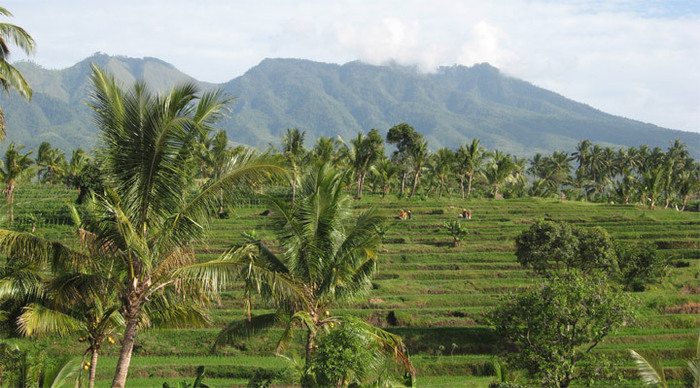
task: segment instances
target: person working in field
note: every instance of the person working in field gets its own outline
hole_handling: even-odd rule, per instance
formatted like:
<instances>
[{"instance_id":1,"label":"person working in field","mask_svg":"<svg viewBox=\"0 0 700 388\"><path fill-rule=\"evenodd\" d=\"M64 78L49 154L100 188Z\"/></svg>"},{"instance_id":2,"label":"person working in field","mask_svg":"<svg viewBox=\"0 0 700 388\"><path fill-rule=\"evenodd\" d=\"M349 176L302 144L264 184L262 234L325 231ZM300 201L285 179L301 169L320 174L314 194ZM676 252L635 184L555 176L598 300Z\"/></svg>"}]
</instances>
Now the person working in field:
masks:
<instances>
[{"instance_id":1,"label":"person working in field","mask_svg":"<svg viewBox=\"0 0 700 388\"><path fill-rule=\"evenodd\" d=\"M462 210L461 214L460 212L460 217L462 218L469 219L469 221L472 217L472 213L471 210L463 209Z\"/></svg>"}]
</instances>

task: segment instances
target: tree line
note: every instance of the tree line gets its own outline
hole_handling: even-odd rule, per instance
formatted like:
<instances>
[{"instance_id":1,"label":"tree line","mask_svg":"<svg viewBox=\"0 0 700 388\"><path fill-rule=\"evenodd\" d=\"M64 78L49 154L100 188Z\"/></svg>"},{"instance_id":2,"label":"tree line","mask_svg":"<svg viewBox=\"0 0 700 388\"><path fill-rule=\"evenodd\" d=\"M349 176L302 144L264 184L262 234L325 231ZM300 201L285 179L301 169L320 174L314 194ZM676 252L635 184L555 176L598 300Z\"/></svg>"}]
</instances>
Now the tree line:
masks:
<instances>
[{"instance_id":1,"label":"tree line","mask_svg":"<svg viewBox=\"0 0 700 388\"><path fill-rule=\"evenodd\" d=\"M630 204L635 203L652 209L661 206L682 211L687 209L690 201L700 195L700 164L689 154L686 145L677 140L665 150L645 146L613 149L582 140L573 152L556 151L549 155L537 153L529 160L499 151L484 149L477 138L455 149L441 148L431 153L423 136L408 124L402 123L389 129L385 139L376 128L365 134L361 132L347 143L338 138L320 137L310 149L305 148L306 132L293 128L286 131L279 148L270 147L265 154L280 156L291 173L291 198L295 196L301 178L310 165L327 162L339 169L351 171L343 185L359 200L367 191L385 196L394 193L400 197L429 196L440 197L445 196L511 198L527 196ZM9 144L0 170L10 222L13 218L12 205L17 184L34 176L37 182L64 185L78 190L77 203L82 203L88 194L102 189L99 158L94 158L81 149L73 150L69 161L64 152L45 142L38 147L35 159L20 146ZM220 131L210 136L202 136L195 147L198 179L217 179L231 157L249 152L245 146L231 146L225 132ZM386 144L395 147L389 156L386 152ZM221 206L220 215L227 212Z\"/></svg>"}]
</instances>

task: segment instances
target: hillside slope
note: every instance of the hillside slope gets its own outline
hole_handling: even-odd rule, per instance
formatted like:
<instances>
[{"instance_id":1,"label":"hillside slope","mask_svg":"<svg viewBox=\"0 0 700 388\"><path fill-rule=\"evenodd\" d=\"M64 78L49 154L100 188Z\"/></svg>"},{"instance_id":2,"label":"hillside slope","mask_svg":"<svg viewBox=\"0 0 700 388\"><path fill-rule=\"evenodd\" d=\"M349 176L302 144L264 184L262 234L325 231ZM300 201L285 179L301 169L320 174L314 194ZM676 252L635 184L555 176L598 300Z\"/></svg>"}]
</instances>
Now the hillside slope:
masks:
<instances>
[{"instance_id":1,"label":"hillside slope","mask_svg":"<svg viewBox=\"0 0 700 388\"><path fill-rule=\"evenodd\" d=\"M261 147L278 143L284 129L293 127L307 130L309 142L322 135L348 138L357 132L377 128L383 131L400 122L409 122L427 136L432 149L442 146L453 147L474 137L480 138L485 146L524 155L556 149L572 149L579 140L587 138L595 142L618 146L646 144L664 147L677 138L685 142L696 157L700 155L700 134L672 130L608 114L502 73L488 64L439 68L435 73L425 74L408 67L394 66L376 66L355 62L339 65L296 59L266 59L239 77L219 85L199 82L167 63L154 58L137 59L96 54L67 69L47 70L30 63L18 64L36 90L34 99L30 104L14 96L0 98L7 115L9 139L33 147L45 139L65 149L94 144L94 129L86 103L91 62L103 67L115 74L122 81L128 83L144 78L155 90L161 91L178 82L196 82L203 88L219 87L236 99L230 116L222 125L234 141Z\"/></svg>"}]
</instances>

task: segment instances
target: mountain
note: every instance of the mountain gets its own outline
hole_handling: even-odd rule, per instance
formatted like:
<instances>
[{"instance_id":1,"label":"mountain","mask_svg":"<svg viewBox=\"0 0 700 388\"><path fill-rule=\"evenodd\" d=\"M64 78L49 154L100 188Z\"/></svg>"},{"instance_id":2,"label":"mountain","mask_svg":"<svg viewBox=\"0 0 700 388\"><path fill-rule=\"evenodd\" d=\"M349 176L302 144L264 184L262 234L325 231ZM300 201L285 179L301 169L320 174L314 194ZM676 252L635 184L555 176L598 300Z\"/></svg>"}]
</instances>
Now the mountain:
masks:
<instances>
[{"instance_id":1,"label":"mountain","mask_svg":"<svg viewBox=\"0 0 700 388\"><path fill-rule=\"evenodd\" d=\"M408 122L425 135L433 149L443 146L454 147L474 137L480 138L483 145L521 155L563 149L570 150L582 139L613 146L649 145L665 147L676 138L684 142L696 157L700 156L700 134L673 130L609 114L505 74L489 64L443 67L432 73L422 73L413 68L395 65L377 66L354 62L338 65L299 59L266 59L239 77L219 85L200 82L156 58L133 58L96 54L71 67L60 70L48 70L27 61L17 64L34 88L34 99L29 103L14 95L0 97L8 121L8 139L34 147L45 140L67 150L78 146L88 148L95 144L95 130L86 102L89 91L90 67L93 63L110 71L122 82L127 84L142 78L155 90L162 91L177 83L194 82L204 89L218 87L235 98L229 117L221 124L233 141L260 147L278 143L286 128L296 127L307 131L309 144L320 135L348 137L375 127L383 131L400 122Z\"/></svg>"}]
</instances>

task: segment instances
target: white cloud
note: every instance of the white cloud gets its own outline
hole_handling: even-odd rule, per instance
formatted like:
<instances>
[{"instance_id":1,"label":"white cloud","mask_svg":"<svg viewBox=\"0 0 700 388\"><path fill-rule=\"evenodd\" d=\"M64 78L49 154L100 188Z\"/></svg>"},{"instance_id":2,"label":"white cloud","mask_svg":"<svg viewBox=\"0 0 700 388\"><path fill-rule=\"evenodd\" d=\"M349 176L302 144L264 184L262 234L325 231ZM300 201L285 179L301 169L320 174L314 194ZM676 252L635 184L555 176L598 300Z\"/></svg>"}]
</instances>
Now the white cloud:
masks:
<instances>
[{"instance_id":1,"label":"white cloud","mask_svg":"<svg viewBox=\"0 0 700 388\"><path fill-rule=\"evenodd\" d=\"M358 59L377 64L392 60L431 71L440 65L490 62L506 72L608 112L673 128L700 131L700 55L700 6L679 3L671 6L662 1L591 1L573 0L566 2L516 0L493 2L436 0L431 2L390 0L374 2L336 1L248 1L201 0L196 5L186 0L124 0L120 2L96 1L7 0L5 6L16 14L15 22L27 28L38 41L39 50L36 61L49 67L66 67L96 51L134 56L155 56L172 63L182 70L202 80L222 82L239 75L265 57L295 57L334 62L343 62Z\"/></svg>"}]
</instances>

